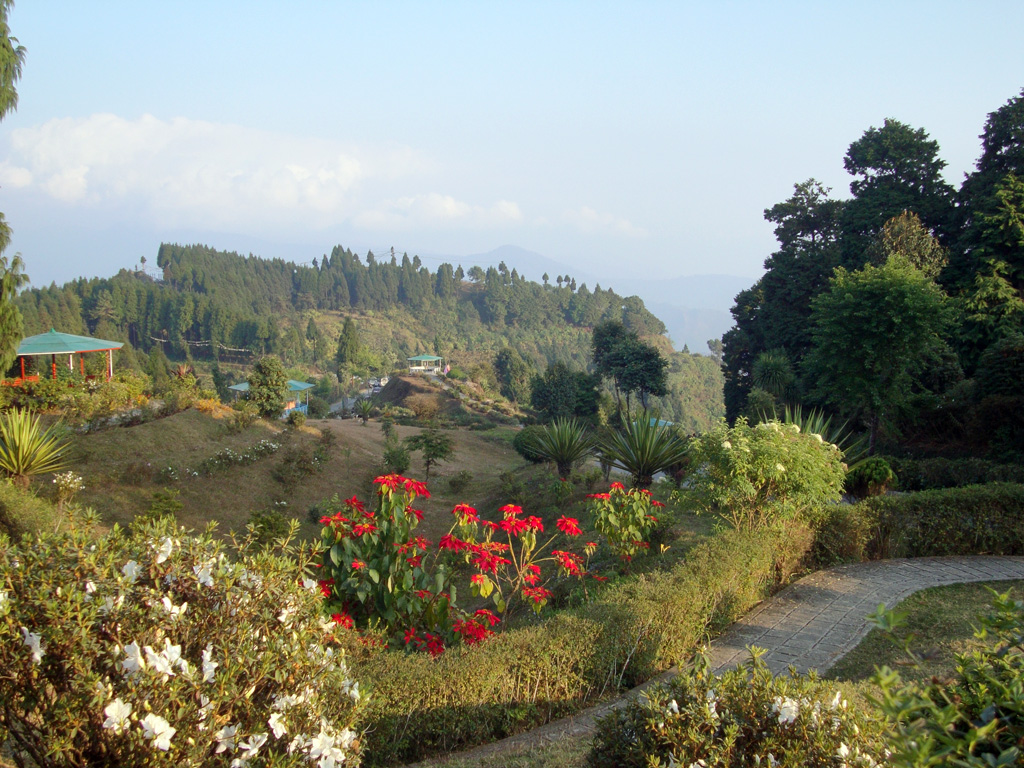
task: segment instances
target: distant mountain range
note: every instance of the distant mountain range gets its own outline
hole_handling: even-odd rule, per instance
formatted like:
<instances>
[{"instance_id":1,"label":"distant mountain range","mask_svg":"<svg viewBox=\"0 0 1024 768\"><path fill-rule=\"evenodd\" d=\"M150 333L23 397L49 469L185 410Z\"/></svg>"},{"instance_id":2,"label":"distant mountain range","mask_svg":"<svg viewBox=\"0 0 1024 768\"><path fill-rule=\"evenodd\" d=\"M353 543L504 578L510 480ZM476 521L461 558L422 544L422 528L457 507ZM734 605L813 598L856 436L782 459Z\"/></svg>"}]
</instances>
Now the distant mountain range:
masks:
<instances>
[{"instance_id":1,"label":"distant mountain range","mask_svg":"<svg viewBox=\"0 0 1024 768\"><path fill-rule=\"evenodd\" d=\"M751 286L755 280L748 277L712 274L691 275L655 281L619 276L609 273L600 275L580 270L535 252L511 245L506 245L485 253L473 254L454 260L468 269L471 265L496 266L503 260L509 269L515 269L526 278L540 282L546 272L553 282L558 275L567 274L592 289L598 284L623 296L636 295L642 299L649 310L665 323L670 337L677 348L688 347L691 352L707 353L707 341L722 336L733 324L730 311L737 293Z\"/></svg>"}]
</instances>

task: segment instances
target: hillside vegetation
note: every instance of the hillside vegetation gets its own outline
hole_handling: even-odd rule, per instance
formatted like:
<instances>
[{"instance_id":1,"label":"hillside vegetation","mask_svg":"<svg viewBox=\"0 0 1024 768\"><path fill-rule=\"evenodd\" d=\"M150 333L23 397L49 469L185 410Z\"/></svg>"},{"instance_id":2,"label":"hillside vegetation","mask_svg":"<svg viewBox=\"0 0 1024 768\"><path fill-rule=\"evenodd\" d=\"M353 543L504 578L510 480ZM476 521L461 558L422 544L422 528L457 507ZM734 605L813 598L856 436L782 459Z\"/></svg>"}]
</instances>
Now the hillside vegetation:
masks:
<instances>
[{"instance_id":1,"label":"hillside vegetation","mask_svg":"<svg viewBox=\"0 0 1024 768\"><path fill-rule=\"evenodd\" d=\"M337 369L338 346L346 320L355 320L361 344L357 361L348 361L346 372L380 376L404 367L406 358L421 353L437 354L484 385L494 380L491 364L497 352L506 347L516 350L538 374L555 362L583 370L589 365L592 327L613 319L657 347L669 362L668 394L651 405L689 431L708 427L723 414L721 371L715 358L673 351L662 324L636 296L623 297L598 285L593 290L567 276L544 284L528 281L503 264L487 270L442 264L433 273L415 257L391 255L384 260L369 252L363 259L341 247L307 265L222 252L200 245L186 246L163 244L156 259L163 279L154 279L144 270L123 270L112 278L83 279L24 292L17 300L27 336L51 329L127 342L117 357L118 367L144 367L143 355L158 349L172 359L246 367L262 354L275 354L287 364L323 373Z\"/></svg>"}]
</instances>

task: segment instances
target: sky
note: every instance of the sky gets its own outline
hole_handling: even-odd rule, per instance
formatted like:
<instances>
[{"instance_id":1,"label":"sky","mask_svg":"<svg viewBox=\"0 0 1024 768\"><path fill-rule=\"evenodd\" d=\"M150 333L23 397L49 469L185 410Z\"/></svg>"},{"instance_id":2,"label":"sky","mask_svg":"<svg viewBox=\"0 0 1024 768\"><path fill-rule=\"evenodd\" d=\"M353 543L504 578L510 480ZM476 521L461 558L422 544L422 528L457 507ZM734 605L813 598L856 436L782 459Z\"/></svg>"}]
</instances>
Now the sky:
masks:
<instances>
[{"instance_id":1,"label":"sky","mask_svg":"<svg viewBox=\"0 0 1024 768\"><path fill-rule=\"evenodd\" d=\"M395 251L450 260L512 244L595 274L656 280L703 273L758 277L775 241L762 210L789 197L794 184L815 177L846 198L851 180L841 164L848 145L889 116L925 130L939 142L948 180L957 186L978 157L984 118L1024 88L1024 2L517 2L195 2L19 1L10 13L10 29L27 50L17 110L0 123L0 207L15 233L9 250L21 252L33 286L116 272L145 258L153 265L160 242L202 243L221 249L307 262L341 244L360 253Z\"/></svg>"}]
</instances>

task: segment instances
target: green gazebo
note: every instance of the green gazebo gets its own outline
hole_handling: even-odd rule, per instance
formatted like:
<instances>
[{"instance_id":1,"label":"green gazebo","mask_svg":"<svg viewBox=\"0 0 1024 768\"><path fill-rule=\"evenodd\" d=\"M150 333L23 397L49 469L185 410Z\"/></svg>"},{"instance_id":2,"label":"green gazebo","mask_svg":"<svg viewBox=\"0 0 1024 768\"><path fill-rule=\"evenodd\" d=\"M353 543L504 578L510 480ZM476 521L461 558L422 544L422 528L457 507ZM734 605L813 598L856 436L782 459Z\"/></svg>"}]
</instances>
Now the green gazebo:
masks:
<instances>
[{"instance_id":1,"label":"green gazebo","mask_svg":"<svg viewBox=\"0 0 1024 768\"><path fill-rule=\"evenodd\" d=\"M123 347L124 343L58 332L51 328L49 332L24 338L19 346L17 353L21 366L21 381L26 380L25 369L25 358L47 356L51 358L52 379L57 379L57 357L67 355L68 369L74 371L74 355L79 355L80 370L84 376L84 360L82 355L93 352L107 352L107 380L113 377L113 351Z\"/></svg>"},{"instance_id":2,"label":"green gazebo","mask_svg":"<svg viewBox=\"0 0 1024 768\"><path fill-rule=\"evenodd\" d=\"M285 404L284 415L286 416L293 411L299 411L308 415L308 406L309 392L315 385L310 383L296 380L287 380L287 388L290 394L289 399ZM234 392L236 398L241 394L248 392L250 386L247 381L227 387ZM305 403L300 402L298 393L305 392Z\"/></svg>"},{"instance_id":3,"label":"green gazebo","mask_svg":"<svg viewBox=\"0 0 1024 768\"><path fill-rule=\"evenodd\" d=\"M443 358L439 356L422 354L407 358L410 373L429 373L440 374L442 371Z\"/></svg>"}]
</instances>

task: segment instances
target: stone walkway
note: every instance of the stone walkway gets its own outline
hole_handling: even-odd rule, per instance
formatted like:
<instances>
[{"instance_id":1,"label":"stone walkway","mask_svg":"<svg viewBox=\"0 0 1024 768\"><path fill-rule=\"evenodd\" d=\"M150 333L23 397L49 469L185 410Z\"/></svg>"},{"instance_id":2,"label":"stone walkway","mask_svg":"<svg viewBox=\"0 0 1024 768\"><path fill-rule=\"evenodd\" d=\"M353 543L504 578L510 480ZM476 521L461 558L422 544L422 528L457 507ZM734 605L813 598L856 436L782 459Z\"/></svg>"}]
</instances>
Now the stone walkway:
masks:
<instances>
[{"instance_id":1,"label":"stone walkway","mask_svg":"<svg viewBox=\"0 0 1024 768\"><path fill-rule=\"evenodd\" d=\"M865 618L883 604L889 609L913 593L923 589L957 583L1024 579L1024 557L995 557L979 556L885 560L851 564L816 572L792 584L742 618L711 643L710 652L713 668L718 673L748 659L747 646L754 645L768 650L763 658L775 674L786 672L790 665L803 674L812 669L823 673L854 647L871 629ZM651 685L671 679L679 670L673 669L612 701L583 710L578 714L505 739L451 756L472 765L473 761L504 752L520 752L534 745L550 743L593 732L595 720L624 704Z\"/></svg>"}]
</instances>

